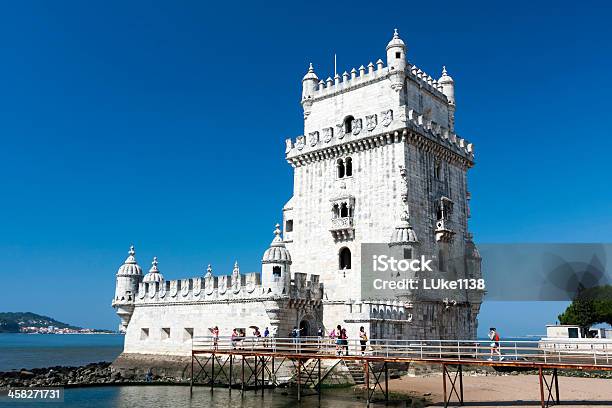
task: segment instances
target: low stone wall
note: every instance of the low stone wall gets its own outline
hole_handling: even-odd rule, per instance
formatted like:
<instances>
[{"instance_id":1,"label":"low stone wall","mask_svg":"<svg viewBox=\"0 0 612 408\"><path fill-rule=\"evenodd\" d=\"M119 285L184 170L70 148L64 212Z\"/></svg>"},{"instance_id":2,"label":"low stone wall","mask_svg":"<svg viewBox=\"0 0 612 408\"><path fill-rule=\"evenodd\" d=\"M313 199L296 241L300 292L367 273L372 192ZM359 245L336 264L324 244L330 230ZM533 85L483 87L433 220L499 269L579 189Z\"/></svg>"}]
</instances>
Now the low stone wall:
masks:
<instances>
[{"instance_id":1,"label":"low stone wall","mask_svg":"<svg viewBox=\"0 0 612 408\"><path fill-rule=\"evenodd\" d=\"M130 353L122 353L111 365L111 371L114 373L119 373L126 378L141 378L145 376L150 369L154 376L161 377L170 377L178 379L186 380L190 379L191 373L191 356L176 356Z\"/></svg>"}]
</instances>

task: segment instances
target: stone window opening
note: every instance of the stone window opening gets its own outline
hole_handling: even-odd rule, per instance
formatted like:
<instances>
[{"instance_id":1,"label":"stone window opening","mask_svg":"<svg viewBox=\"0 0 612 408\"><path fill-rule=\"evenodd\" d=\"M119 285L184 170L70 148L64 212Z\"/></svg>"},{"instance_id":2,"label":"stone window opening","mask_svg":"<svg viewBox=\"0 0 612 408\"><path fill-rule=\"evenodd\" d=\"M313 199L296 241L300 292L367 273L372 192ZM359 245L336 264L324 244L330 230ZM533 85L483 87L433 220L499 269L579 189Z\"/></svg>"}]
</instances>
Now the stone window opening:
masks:
<instances>
[{"instance_id":1,"label":"stone window opening","mask_svg":"<svg viewBox=\"0 0 612 408\"><path fill-rule=\"evenodd\" d=\"M285 225L285 232L292 232L293 230L293 220L286 220Z\"/></svg>"},{"instance_id":2,"label":"stone window opening","mask_svg":"<svg viewBox=\"0 0 612 408\"><path fill-rule=\"evenodd\" d=\"M170 337L170 328L162 328L161 331L161 339L164 340L168 340Z\"/></svg>"},{"instance_id":3,"label":"stone window opening","mask_svg":"<svg viewBox=\"0 0 612 408\"><path fill-rule=\"evenodd\" d=\"M352 175L352 159L351 157L347 157L345 160L345 174L347 177L351 177Z\"/></svg>"},{"instance_id":4,"label":"stone window opening","mask_svg":"<svg viewBox=\"0 0 612 408\"><path fill-rule=\"evenodd\" d=\"M441 163L438 161L436 161L434 167L434 176L436 180L441 180L441 174L442 172L441 167Z\"/></svg>"},{"instance_id":5,"label":"stone window opening","mask_svg":"<svg viewBox=\"0 0 612 408\"><path fill-rule=\"evenodd\" d=\"M334 204L332 208L333 218L339 218L340 216L340 209L338 204Z\"/></svg>"},{"instance_id":6,"label":"stone window opening","mask_svg":"<svg viewBox=\"0 0 612 408\"><path fill-rule=\"evenodd\" d=\"M149 335L149 328L141 328L140 338L141 340L145 340L148 339Z\"/></svg>"},{"instance_id":7,"label":"stone window opening","mask_svg":"<svg viewBox=\"0 0 612 408\"><path fill-rule=\"evenodd\" d=\"M396 59L400 59L401 57L401 52L396 52L395 55Z\"/></svg>"},{"instance_id":8,"label":"stone window opening","mask_svg":"<svg viewBox=\"0 0 612 408\"><path fill-rule=\"evenodd\" d=\"M281 278L281 267L279 266L273 266L273 270L272 271L273 277Z\"/></svg>"},{"instance_id":9,"label":"stone window opening","mask_svg":"<svg viewBox=\"0 0 612 408\"><path fill-rule=\"evenodd\" d=\"M347 116L344 120L344 130L346 134L350 134L352 131L352 123L354 119L354 117L352 116Z\"/></svg>"},{"instance_id":10,"label":"stone window opening","mask_svg":"<svg viewBox=\"0 0 612 408\"><path fill-rule=\"evenodd\" d=\"M345 170L345 164L343 159L339 159L337 162L337 172L338 178L344 178L346 173Z\"/></svg>"},{"instance_id":11,"label":"stone window opening","mask_svg":"<svg viewBox=\"0 0 612 408\"><path fill-rule=\"evenodd\" d=\"M194 328L185 328L184 331L184 341L188 341L193 339Z\"/></svg>"},{"instance_id":12,"label":"stone window opening","mask_svg":"<svg viewBox=\"0 0 612 408\"><path fill-rule=\"evenodd\" d=\"M403 252L403 256L405 260L413 259L413 252L412 248L408 247L410 248L404 248Z\"/></svg>"},{"instance_id":13,"label":"stone window opening","mask_svg":"<svg viewBox=\"0 0 612 408\"><path fill-rule=\"evenodd\" d=\"M345 247L343 247L339 252L339 269L342 270L348 269L349 271L351 268L351 252L349 248Z\"/></svg>"},{"instance_id":14,"label":"stone window opening","mask_svg":"<svg viewBox=\"0 0 612 408\"><path fill-rule=\"evenodd\" d=\"M341 207L340 208L340 217L342 218L349 217L349 209L346 203L342 203Z\"/></svg>"}]
</instances>

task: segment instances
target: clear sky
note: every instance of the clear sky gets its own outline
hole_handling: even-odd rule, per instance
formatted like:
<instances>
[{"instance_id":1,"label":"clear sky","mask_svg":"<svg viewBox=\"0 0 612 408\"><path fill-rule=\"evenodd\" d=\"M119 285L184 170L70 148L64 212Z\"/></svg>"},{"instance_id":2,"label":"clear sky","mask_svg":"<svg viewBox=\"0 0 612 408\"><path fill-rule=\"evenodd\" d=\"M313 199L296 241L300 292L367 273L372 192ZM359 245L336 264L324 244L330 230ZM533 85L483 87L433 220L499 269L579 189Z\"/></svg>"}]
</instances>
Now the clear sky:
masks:
<instances>
[{"instance_id":1,"label":"clear sky","mask_svg":"<svg viewBox=\"0 0 612 408\"><path fill-rule=\"evenodd\" d=\"M471 228L478 242L611 242L612 191L609 170L612 141L610 115L612 46L608 4L588 2L481 2L358 2L342 3L196 2L26 1L0 5L0 187L0 275L2 279L1 311L33 311L83 326L115 328L119 321L110 305L114 290L115 274L132 242L136 245L137 259L146 272L153 254L159 257L159 268L168 279L197 276L211 262L216 273L229 273L236 258L244 271L259 271L261 255L272 238L273 225L281 219L281 207L291 197L292 170L284 160L284 140L302 133L301 80L310 61L320 78L333 74L333 54L337 54L339 72L382 58L395 27L408 45L408 59L436 78L445 64L456 83L458 133L476 144L476 164L469 176L472 209ZM480 319L482 330L494 324L505 335L541 333L563 308L563 304L484 303Z\"/></svg>"}]
</instances>

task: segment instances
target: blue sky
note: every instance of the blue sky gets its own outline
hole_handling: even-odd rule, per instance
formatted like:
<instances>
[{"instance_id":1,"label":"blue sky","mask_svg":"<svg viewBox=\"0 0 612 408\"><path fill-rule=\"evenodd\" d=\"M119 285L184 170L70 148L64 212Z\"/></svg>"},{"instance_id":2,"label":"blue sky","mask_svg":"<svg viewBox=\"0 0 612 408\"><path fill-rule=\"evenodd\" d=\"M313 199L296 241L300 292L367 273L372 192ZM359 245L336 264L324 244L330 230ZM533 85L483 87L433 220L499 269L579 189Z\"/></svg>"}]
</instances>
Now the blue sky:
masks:
<instances>
[{"instance_id":1,"label":"blue sky","mask_svg":"<svg viewBox=\"0 0 612 408\"><path fill-rule=\"evenodd\" d=\"M229 273L236 258L244 271L255 271L292 189L292 171L284 160L284 139L301 133L300 81L310 61L321 78L333 73L333 54L337 53L340 72L383 57L394 27L408 45L408 59L435 77L445 64L456 82L457 132L476 144L477 163L470 173L469 185L473 196L471 227L478 242L610 242L612 192L608 167L612 144L609 108L611 52L608 4L584 2L577 8L557 2L461 3L455 2L338 3L276 4L181 2L29 2L0 5L0 169L2 193L0 203L0 269L4 287L0 310L41 312L78 325L113 328L119 322L110 306L116 269L123 261L130 243L136 244L138 262L147 270L154 254L166 278L196 276L211 262L218 273ZM481 329L494 325L508 335L541 333L563 308L560 304L487 303L482 307Z\"/></svg>"}]
</instances>

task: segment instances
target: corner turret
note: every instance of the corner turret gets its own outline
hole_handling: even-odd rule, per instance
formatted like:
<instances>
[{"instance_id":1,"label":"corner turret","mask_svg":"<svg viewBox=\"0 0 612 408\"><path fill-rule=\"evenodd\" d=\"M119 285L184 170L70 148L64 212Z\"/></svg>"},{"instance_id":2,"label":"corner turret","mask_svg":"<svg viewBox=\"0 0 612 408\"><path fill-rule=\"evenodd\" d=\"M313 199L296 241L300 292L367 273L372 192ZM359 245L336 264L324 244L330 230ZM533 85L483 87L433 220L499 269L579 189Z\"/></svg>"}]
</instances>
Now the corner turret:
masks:
<instances>
[{"instance_id":1,"label":"corner turret","mask_svg":"<svg viewBox=\"0 0 612 408\"><path fill-rule=\"evenodd\" d=\"M310 112L310 109L312 105L312 101L313 95L317 90L319 85L319 80L317 76L314 71L312 63L310 63L309 68L306 74L303 78L302 83L303 88L302 93L302 106L304 110L304 117L306 118Z\"/></svg>"},{"instance_id":2,"label":"corner turret","mask_svg":"<svg viewBox=\"0 0 612 408\"><path fill-rule=\"evenodd\" d=\"M119 332L125 332L132 315L134 308L134 303L138 290L138 286L142 278L142 268L136 263L134 246L132 245L128 253L128 257L119 268L116 275L116 287L115 296L112 302L112 306L116 311L121 320L119 327Z\"/></svg>"},{"instance_id":3,"label":"corner turret","mask_svg":"<svg viewBox=\"0 0 612 408\"><path fill-rule=\"evenodd\" d=\"M398 30L395 28L394 33L392 40L388 44L386 48L387 60L387 65L390 70L397 70L403 72L406 66L406 47L404 42L399 36Z\"/></svg>"},{"instance_id":4,"label":"corner turret","mask_svg":"<svg viewBox=\"0 0 612 408\"><path fill-rule=\"evenodd\" d=\"M278 295L287 294L291 280L290 266L292 262L290 254L281 238L280 224L277 224L274 232L275 236L269 247L265 252L262 258L262 284L265 288L269 288Z\"/></svg>"},{"instance_id":5,"label":"corner turret","mask_svg":"<svg viewBox=\"0 0 612 408\"><path fill-rule=\"evenodd\" d=\"M454 131L455 102L455 96L454 81L452 77L447 74L446 66L443 66L442 72L442 76L439 78L438 83L442 88L442 92L447 98L449 105L449 110L448 108L449 116L449 127L451 131Z\"/></svg>"}]
</instances>

